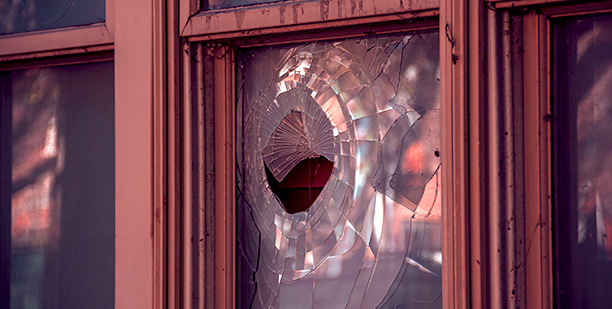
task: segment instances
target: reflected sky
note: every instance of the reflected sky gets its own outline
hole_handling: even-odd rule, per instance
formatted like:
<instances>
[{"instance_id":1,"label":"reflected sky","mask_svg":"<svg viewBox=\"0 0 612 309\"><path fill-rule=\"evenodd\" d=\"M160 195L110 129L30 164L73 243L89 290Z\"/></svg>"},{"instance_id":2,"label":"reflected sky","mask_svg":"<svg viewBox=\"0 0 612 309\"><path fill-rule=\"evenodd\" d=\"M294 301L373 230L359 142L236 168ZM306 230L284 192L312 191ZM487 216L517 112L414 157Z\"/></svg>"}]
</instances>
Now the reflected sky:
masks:
<instances>
[{"instance_id":1,"label":"reflected sky","mask_svg":"<svg viewBox=\"0 0 612 309\"><path fill-rule=\"evenodd\" d=\"M105 21L105 0L89 0L85 1L77 0L0 0L0 34L8 34L63 27L91 24Z\"/></svg>"}]
</instances>

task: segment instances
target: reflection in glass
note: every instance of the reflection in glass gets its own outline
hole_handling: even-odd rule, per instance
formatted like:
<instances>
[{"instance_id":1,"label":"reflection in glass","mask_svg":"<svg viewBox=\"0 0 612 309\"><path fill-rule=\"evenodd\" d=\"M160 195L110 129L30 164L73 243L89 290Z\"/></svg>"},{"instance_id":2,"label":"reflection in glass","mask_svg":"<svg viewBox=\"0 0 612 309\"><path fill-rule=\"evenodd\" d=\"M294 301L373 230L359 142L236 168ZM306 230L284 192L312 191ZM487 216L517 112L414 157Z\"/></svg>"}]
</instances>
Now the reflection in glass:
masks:
<instances>
[{"instance_id":1,"label":"reflection in glass","mask_svg":"<svg viewBox=\"0 0 612 309\"><path fill-rule=\"evenodd\" d=\"M238 138L242 147L238 153L238 205L237 210L238 308L441 308L441 247L439 123L439 58L437 33L416 33L281 47L240 50L238 63L239 81ZM320 193L309 208L289 214L271 187L302 162L317 157L331 161L333 168Z\"/></svg>"},{"instance_id":2,"label":"reflection in glass","mask_svg":"<svg viewBox=\"0 0 612 309\"><path fill-rule=\"evenodd\" d=\"M3 126L2 136L7 139L12 135L12 142L5 142L2 151L11 153L10 165L4 162L2 173L12 175L10 204L2 203L3 215L10 209L10 217L3 218L2 225L10 225L10 234L2 234L4 244L10 243L10 255L5 255L2 262L10 264L10 287L2 287L10 290L10 308L112 308L114 304L114 101L113 63L108 62L63 67L32 69L2 73L0 79L3 103L6 107L1 120L11 122L13 126ZM5 241L10 236L10 242Z\"/></svg>"},{"instance_id":3,"label":"reflection in glass","mask_svg":"<svg viewBox=\"0 0 612 309\"><path fill-rule=\"evenodd\" d=\"M557 132L557 211L556 232L558 236L556 261L557 273L557 296L561 307L576 308L612 308L612 297L608 290L612 282L612 207L612 91L612 15L560 21L554 27L555 74L555 105L558 113Z\"/></svg>"},{"instance_id":4,"label":"reflection in glass","mask_svg":"<svg viewBox=\"0 0 612 309\"><path fill-rule=\"evenodd\" d=\"M105 0L38 0L0 0L0 34L6 34L48 29L105 22Z\"/></svg>"},{"instance_id":5,"label":"reflection in glass","mask_svg":"<svg viewBox=\"0 0 612 309\"><path fill-rule=\"evenodd\" d=\"M205 1L202 1L203 9L217 9L235 7L250 5L265 3L278 2L285 1L287 0L209 0Z\"/></svg>"}]
</instances>

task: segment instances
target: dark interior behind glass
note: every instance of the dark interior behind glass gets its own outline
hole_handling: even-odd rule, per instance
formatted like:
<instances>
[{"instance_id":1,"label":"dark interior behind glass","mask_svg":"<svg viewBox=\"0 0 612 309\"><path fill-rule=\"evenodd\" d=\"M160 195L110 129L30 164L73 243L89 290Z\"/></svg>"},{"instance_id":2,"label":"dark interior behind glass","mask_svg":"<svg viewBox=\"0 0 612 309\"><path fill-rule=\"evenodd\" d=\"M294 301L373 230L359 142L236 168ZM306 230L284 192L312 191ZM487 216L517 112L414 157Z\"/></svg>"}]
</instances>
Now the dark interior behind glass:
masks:
<instances>
[{"instance_id":1,"label":"dark interior behind glass","mask_svg":"<svg viewBox=\"0 0 612 309\"><path fill-rule=\"evenodd\" d=\"M113 62L87 64L29 69L0 73L1 117L0 125L1 193L1 251L2 279L0 287L1 308L114 308L115 237L114 80Z\"/></svg>"},{"instance_id":2,"label":"dark interior behind glass","mask_svg":"<svg viewBox=\"0 0 612 309\"><path fill-rule=\"evenodd\" d=\"M554 145L553 157L554 165L554 183L555 277L556 308L612 308L612 296L608 289L612 283L612 15L604 15L554 21L552 53L553 65L552 79L553 83Z\"/></svg>"}]
</instances>

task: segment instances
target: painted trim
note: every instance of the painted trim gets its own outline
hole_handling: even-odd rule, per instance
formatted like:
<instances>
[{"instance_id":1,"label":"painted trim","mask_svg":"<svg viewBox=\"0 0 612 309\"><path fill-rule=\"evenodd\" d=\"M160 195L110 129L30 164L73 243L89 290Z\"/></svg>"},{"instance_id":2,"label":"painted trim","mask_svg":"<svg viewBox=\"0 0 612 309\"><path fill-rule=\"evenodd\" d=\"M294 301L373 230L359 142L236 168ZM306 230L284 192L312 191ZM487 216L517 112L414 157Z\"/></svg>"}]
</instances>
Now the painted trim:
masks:
<instances>
[{"instance_id":1,"label":"painted trim","mask_svg":"<svg viewBox=\"0 0 612 309\"><path fill-rule=\"evenodd\" d=\"M525 68L523 77L524 97L524 155L525 172L525 235L527 245L526 258L526 307L547 309L553 307L552 248L552 224L551 177L552 173L551 158L551 131L550 122L546 116L550 113L550 85L549 67L550 63L549 42L549 24L545 17L531 10L524 18L524 60Z\"/></svg>"},{"instance_id":2,"label":"painted trim","mask_svg":"<svg viewBox=\"0 0 612 309\"><path fill-rule=\"evenodd\" d=\"M236 185L235 167L236 153L234 144L236 139L235 126L235 74L234 53L227 45L214 50L214 59L215 123L215 163L216 171L224 171L215 173L215 230L224 232L215 234L215 308L235 308L235 302L235 197Z\"/></svg>"},{"instance_id":3,"label":"painted trim","mask_svg":"<svg viewBox=\"0 0 612 309\"><path fill-rule=\"evenodd\" d=\"M441 153L443 170L442 177L442 230L443 278L443 308L470 308L470 302L469 227L469 188L468 169L469 165L468 128L468 1L441 0L440 30L441 122Z\"/></svg>"},{"instance_id":4,"label":"painted trim","mask_svg":"<svg viewBox=\"0 0 612 309\"><path fill-rule=\"evenodd\" d=\"M146 0L116 0L115 21L115 83L116 211L115 308L152 308L155 301L154 288L155 261L154 256L155 245L154 197L154 157L153 150L155 137L154 130L153 47L153 2Z\"/></svg>"},{"instance_id":5,"label":"painted trim","mask_svg":"<svg viewBox=\"0 0 612 309\"><path fill-rule=\"evenodd\" d=\"M94 24L96 25L73 27L69 27L32 32L20 33L0 36L0 61L9 60L11 56L21 55L17 58L34 58L38 57L37 53L53 51L56 55L73 54L77 51L84 52L88 52L88 48L103 45L108 45L113 43L113 38L107 27L103 24Z\"/></svg>"},{"instance_id":6,"label":"painted trim","mask_svg":"<svg viewBox=\"0 0 612 309\"><path fill-rule=\"evenodd\" d=\"M184 37L218 35L223 33L250 34L253 30L322 23L333 21L345 21L353 19L362 19L366 17L388 16L397 20L407 18L402 14L410 14L421 11L435 10L439 7L438 0L368 0L354 1L329 0L308 2L298 1L289 1L225 9L205 11L190 18L180 34Z\"/></svg>"},{"instance_id":7,"label":"painted trim","mask_svg":"<svg viewBox=\"0 0 612 309\"><path fill-rule=\"evenodd\" d=\"M115 0L106 0L105 5L106 19L104 23L80 26L75 26L44 30L3 35L0 35L0 62L9 60L20 59L28 59L46 57L51 53L55 55L65 55L79 53L86 53L96 49L100 46L112 46L114 41L115 15Z\"/></svg>"}]
</instances>

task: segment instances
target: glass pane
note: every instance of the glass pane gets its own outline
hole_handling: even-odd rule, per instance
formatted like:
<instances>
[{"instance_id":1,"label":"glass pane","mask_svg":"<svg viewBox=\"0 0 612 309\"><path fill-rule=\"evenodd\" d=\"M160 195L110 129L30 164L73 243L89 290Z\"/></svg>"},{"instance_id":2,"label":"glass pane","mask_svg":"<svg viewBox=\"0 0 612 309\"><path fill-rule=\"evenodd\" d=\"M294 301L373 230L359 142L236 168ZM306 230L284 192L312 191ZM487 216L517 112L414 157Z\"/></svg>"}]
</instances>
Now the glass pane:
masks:
<instances>
[{"instance_id":1,"label":"glass pane","mask_svg":"<svg viewBox=\"0 0 612 309\"><path fill-rule=\"evenodd\" d=\"M553 75L555 90L554 97L556 121L556 162L557 197L555 209L556 213L556 264L557 299L560 308L612 308L612 296L608 289L612 284L612 209L612 121L612 36L612 15L558 21L554 26L553 64L555 71Z\"/></svg>"},{"instance_id":2,"label":"glass pane","mask_svg":"<svg viewBox=\"0 0 612 309\"><path fill-rule=\"evenodd\" d=\"M441 308L441 234L439 57L437 32L415 33L276 47L264 47L238 51L238 138L238 189L237 214L238 308Z\"/></svg>"},{"instance_id":3,"label":"glass pane","mask_svg":"<svg viewBox=\"0 0 612 309\"><path fill-rule=\"evenodd\" d=\"M287 1L285 0L208 0L206 1L202 1L203 9L215 9L235 7L265 3L278 2Z\"/></svg>"},{"instance_id":4,"label":"glass pane","mask_svg":"<svg viewBox=\"0 0 612 309\"><path fill-rule=\"evenodd\" d=\"M3 110L2 123L3 192L11 192L10 198L2 199L2 226L4 231L2 235L4 255L2 263L11 267L1 275L10 277L10 282L5 281L0 292L4 297L10 293L10 308L114 308L114 207L115 203L114 170L114 74L112 62L99 63L23 70L0 74L0 81ZM9 308L6 303L0 306Z\"/></svg>"},{"instance_id":5,"label":"glass pane","mask_svg":"<svg viewBox=\"0 0 612 309\"><path fill-rule=\"evenodd\" d=\"M84 1L70 0L0 0L0 34L6 34L48 29L105 22L105 0L88 0Z\"/></svg>"}]
</instances>

